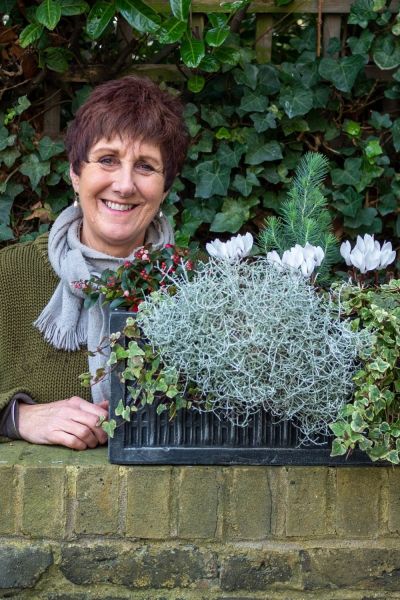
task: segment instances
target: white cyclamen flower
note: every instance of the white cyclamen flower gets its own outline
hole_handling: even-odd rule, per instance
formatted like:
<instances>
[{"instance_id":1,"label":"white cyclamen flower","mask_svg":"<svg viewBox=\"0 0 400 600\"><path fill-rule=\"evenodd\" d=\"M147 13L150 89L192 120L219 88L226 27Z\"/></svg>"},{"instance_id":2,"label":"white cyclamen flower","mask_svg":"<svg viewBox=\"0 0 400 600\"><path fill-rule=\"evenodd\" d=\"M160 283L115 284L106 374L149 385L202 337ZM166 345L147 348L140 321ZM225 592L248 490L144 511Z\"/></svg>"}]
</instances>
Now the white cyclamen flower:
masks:
<instances>
[{"instance_id":1,"label":"white cyclamen flower","mask_svg":"<svg viewBox=\"0 0 400 600\"><path fill-rule=\"evenodd\" d=\"M305 277L309 277L313 272L316 267L320 266L324 257L324 252L321 247L312 245L308 243L303 247L298 244L284 252L282 258L280 258L276 251L274 251L267 253L267 259L281 269L284 266L294 269L299 269Z\"/></svg>"},{"instance_id":2,"label":"white cyclamen flower","mask_svg":"<svg viewBox=\"0 0 400 600\"><path fill-rule=\"evenodd\" d=\"M374 240L374 237L366 233L363 238L361 236L357 236L356 244L352 250L349 241L341 243L340 253L344 259L347 266L352 266L358 269L363 274L369 271L377 270L385 268L395 260L396 254L393 250L390 242L385 242L381 247L378 241Z\"/></svg>"},{"instance_id":3,"label":"white cyclamen flower","mask_svg":"<svg viewBox=\"0 0 400 600\"><path fill-rule=\"evenodd\" d=\"M231 238L226 242L222 242L218 239L206 244L206 249L209 255L215 258L223 259L231 261L237 260L248 256L253 246L253 237L249 232L243 236L239 234Z\"/></svg>"}]
</instances>

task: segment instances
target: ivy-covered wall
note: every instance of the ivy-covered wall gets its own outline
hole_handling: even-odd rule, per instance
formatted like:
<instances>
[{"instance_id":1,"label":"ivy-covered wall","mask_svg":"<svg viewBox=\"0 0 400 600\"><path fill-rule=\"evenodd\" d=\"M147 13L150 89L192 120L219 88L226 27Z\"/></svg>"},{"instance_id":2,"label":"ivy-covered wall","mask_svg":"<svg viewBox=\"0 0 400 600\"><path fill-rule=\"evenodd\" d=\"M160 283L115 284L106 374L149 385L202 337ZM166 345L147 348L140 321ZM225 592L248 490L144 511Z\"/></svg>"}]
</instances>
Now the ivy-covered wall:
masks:
<instances>
[{"instance_id":1,"label":"ivy-covered wall","mask_svg":"<svg viewBox=\"0 0 400 600\"><path fill-rule=\"evenodd\" d=\"M82 0L48 0L26 8L14 0L4 0L3 24L0 28L4 88L1 100L0 129L0 242L28 239L44 230L71 198L67 164L63 151L62 132L84 98L97 82L131 72L146 73L181 93L187 105L186 116L193 143L185 169L169 195L165 209L175 224L178 244L249 230L256 234L267 216L278 211L300 156L307 150L319 150L329 158L331 170L326 185L336 236L355 236L359 233L375 233L378 237L397 240L400 232L399 200L400 188L397 154L400 148L399 87L400 73L399 4L388 0L325 1L304 3L297 0L271 0L267 3L250 5L245 1L222 6L209 0L191 4L189 0L174 0L161 4L123 1L109 4L99 1L90 5Z\"/></svg>"},{"instance_id":2,"label":"ivy-covered wall","mask_svg":"<svg viewBox=\"0 0 400 600\"><path fill-rule=\"evenodd\" d=\"M221 467L121 466L108 464L104 448L79 452L57 447L34 446L24 442L14 442L1 445L0 475L0 598L59 600L137 599L142 600L305 600L379 600L395 600L400 596L400 554L398 540L400 525L400 470L390 467Z\"/></svg>"}]
</instances>

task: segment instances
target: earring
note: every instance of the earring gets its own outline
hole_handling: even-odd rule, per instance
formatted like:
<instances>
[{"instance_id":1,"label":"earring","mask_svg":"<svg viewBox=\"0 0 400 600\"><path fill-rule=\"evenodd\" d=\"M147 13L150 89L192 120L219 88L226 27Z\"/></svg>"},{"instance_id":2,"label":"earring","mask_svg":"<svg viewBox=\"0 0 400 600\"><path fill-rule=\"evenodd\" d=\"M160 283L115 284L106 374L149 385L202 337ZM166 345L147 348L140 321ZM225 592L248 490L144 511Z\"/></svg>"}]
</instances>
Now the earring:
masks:
<instances>
[{"instance_id":1,"label":"earring","mask_svg":"<svg viewBox=\"0 0 400 600\"><path fill-rule=\"evenodd\" d=\"M78 193L74 191L74 199L75 197L73 204L73 205L76 209L79 205L79 197Z\"/></svg>"},{"instance_id":2,"label":"earring","mask_svg":"<svg viewBox=\"0 0 400 600\"><path fill-rule=\"evenodd\" d=\"M158 214L159 218L161 218L165 215L164 214L161 208L160 207Z\"/></svg>"}]
</instances>

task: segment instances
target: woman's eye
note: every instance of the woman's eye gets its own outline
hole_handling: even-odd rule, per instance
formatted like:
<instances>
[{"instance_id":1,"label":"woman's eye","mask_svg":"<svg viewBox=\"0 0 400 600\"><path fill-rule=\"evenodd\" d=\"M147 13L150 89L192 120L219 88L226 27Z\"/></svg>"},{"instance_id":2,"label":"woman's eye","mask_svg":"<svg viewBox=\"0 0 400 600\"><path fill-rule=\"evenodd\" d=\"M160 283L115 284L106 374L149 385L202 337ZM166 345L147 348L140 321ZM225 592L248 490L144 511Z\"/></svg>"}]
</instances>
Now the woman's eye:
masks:
<instances>
[{"instance_id":1,"label":"woman's eye","mask_svg":"<svg viewBox=\"0 0 400 600\"><path fill-rule=\"evenodd\" d=\"M116 157L108 156L104 156L106 157L101 157L98 161L99 164L103 166L108 167L116 166L118 163L118 159L114 158Z\"/></svg>"},{"instance_id":2,"label":"woman's eye","mask_svg":"<svg viewBox=\"0 0 400 600\"><path fill-rule=\"evenodd\" d=\"M155 168L151 165L148 163L140 162L135 165L138 170L145 172L150 173L155 171Z\"/></svg>"}]
</instances>

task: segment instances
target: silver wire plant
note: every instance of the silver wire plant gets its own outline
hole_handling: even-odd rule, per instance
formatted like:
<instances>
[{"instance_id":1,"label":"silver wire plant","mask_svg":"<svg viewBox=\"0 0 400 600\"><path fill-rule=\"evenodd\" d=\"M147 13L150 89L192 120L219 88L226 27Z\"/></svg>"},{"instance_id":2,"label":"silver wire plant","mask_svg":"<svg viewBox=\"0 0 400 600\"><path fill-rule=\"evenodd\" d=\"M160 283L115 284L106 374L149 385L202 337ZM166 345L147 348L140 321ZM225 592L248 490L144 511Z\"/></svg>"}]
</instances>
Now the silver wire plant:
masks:
<instances>
[{"instance_id":1,"label":"silver wire plant","mask_svg":"<svg viewBox=\"0 0 400 600\"><path fill-rule=\"evenodd\" d=\"M175 367L187 388L194 384L202 391L204 402L198 406L198 410L211 411L235 424L246 425L250 416L261 409L270 411L277 420L292 419L301 431L303 441L315 441L319 434L328 434L328 424L336 419L340 409L350 398L353 387L352 377L356 369L356 357L360 344L365 344L365 338L355 332L335 314L329 301L323 298L304 277L292 271L280 271L263 257L246 261L211 260L202 265L192 280L175 279L176 295L171 296L159 290L141 304L137 317L144 334L159 354L165 365Z\"/></svg>"}]
</instances>

